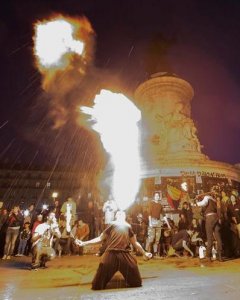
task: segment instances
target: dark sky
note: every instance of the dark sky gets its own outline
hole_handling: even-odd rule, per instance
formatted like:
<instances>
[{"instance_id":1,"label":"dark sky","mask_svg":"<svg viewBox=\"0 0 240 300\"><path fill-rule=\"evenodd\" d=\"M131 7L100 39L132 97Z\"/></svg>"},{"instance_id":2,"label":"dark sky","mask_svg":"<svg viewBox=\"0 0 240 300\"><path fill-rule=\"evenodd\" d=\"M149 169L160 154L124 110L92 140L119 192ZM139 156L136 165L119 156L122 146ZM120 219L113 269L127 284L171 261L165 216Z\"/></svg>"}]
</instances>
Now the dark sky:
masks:
<instances>
[{"instance_id":1,"label":"dark sky","mask_svg":"<svg viewBox=\"0 0 240 300\"><path fill-rule=\"evenodd\" d=\"M86 15L96 32L95 66L118 77L125 92L131 95L139 84L148 78L150 74L159 71L170 71L187 80L194 88L195 94L192 104L192 115L196 124L200 141L204 147L203 152L212 159L232 163L239 163L240 135L240 87L239 83L240 73L240 41L239 37L240 27L240 2L236 0L213 0L209 1L197 0L92 0L10 0L1 2L0 17L0 54L1 68L0 137L0 162L26 163L30 165L44 160L51 165L58 160L71 165L75 157L79 157L78 165L87 163L96 146L87 132L70 126L57 131L51 131L50 121L43 118L46 109L44 105L46 98L41 91L41 76L34 67L32 49L33 22L49 17L53 12L76 16Z\"/></svg>"}]
</instances>

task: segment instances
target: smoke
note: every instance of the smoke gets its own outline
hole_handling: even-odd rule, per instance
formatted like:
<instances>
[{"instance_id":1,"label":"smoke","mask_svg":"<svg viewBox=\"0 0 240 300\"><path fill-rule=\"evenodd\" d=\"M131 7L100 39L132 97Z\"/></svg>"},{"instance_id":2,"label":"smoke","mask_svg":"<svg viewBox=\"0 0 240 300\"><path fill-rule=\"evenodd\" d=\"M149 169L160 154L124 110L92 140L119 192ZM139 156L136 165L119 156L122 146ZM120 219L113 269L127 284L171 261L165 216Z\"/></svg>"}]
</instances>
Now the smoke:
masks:
<instances>
[{"instance_id":1,"label":"smoke","mask_svg":"<svg viewBox=\"0 0 240 300\"><path fill-rule=\"evenodd\" d=\"M93 65L95 49L95 34L89 21L85 17L79 18L73 18L60 15L50 17L50 20L39 21L35 23L34 49L35 55L35 64L42 76L42 88L47 94L49 99L48 106L48 117L53 123L53 129L58 129L67 123L74 115L77 106L84 102L88 102L92 95L91 91L95 89L97 82L92 70L95 69ZM65 53L60 55L61 60L51 65L43 64L44 58L39 55L52 55L62 46L66 48ZM80 43L80 40L84 45L84 49L81 55L72 51L69 46L69 43ZM73 28L73 39L69 42L70 37L65 32L61 33L62 27L68 25L70 29ZM54 28L58 36L54 37L54 32L49 37L47 34L52 28L50 27L56 24L59 28L60 32ZM44 46L47 50L41 51ZM43 27L45 31L38 29ZM50 45L47 44L48 40Z\"/></svg>"}]
</instances>

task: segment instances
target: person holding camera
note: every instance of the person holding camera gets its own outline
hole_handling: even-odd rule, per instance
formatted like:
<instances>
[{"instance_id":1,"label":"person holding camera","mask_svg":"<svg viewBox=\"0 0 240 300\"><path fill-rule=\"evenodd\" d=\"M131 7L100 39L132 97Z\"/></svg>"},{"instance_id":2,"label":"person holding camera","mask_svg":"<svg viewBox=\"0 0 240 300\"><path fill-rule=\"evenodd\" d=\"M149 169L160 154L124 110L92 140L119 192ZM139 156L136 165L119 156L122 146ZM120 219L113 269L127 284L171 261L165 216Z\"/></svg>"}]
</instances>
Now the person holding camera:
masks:
<instances>
[{"instance_id":1,"label":"person holding camera","mask_svg":"<svg viewBox=\"0 0 240 300\"><path fill-rule=\"evenodd\" d=\"M50 212L47 217L47 219L44 223L40 224L36 227L32 237L32 266L31 264L32 269L37 269L40 267L45 268L45 265L48 260L51 260L55 258L55 252L52 246L54 235L58 238L62 237L61 236L61 232L60 232L58 224L56 220L54 212Z\"/></svg>"}]
</instances>

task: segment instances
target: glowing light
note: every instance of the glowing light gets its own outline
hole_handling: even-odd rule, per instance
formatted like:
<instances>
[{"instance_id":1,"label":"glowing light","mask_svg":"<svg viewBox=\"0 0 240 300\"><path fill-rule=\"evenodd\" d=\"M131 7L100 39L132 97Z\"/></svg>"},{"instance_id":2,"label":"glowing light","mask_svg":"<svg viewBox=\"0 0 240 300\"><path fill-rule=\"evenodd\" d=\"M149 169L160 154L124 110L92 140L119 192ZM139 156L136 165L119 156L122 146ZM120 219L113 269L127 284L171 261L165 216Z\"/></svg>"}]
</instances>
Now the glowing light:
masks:
<instances>
[{"instance_id":1,"label":"glowing light","mask_svg":"<svg viewBox=\"0 0 240 300\"><path fill-rule=\"evenodd\" d=\"M113 170L111 192L119 208L125 210L134 200L139 189L140 167L140 158L139 147L140 137L138 123L141 118L141 113L137 108L128 98L121 94L114 93L103 89L95 98L93 107L82 107L81 110L85 113L91 116L91 120L94 122L93 129L99 133L104 147L109 154Z\"/></svg>"},{"instance_id":2,"label":"glowing light","mask_svg":"<svg viewBox=\"0 0 240 300\"><path fill-rule=\"evenodd\" d=\"M24 212L24 216L26 217L29 216L29 210L27 208Z\"/></svg>"},{"instance_id":3,"label":"glowing light","mask_svg":"<svg viewBox=\"0 0 240 300\"><path fill-rule=\"evenodd\" d=\"M181 182L181 187L183 190L183 191L187 192L188 190L188 186L187 182L183 182L182 184Z\"/></svg>"},{"instance_id":4,"label":"glowing light","mask_svg":"<svg viewBox=\"0 0 240 300\"><path fill-rule=\"evenodd\" d=\"M43 210L47 210L48 209L48 205L47 204L43 204L42 208Z\"/></svg>"},{"instance_id":5,"label":"glowing light","mask_svg":"<svg viewBox=\"0 0 240 300\"><path fill-rule=\"evenodd\" d=\"M52 194L52 198L56 199L58 197L58 193L57 192L53 192Z\"/></svg>"},{"instance_id":6,"label":"glowing light","mask_svg":"<svg viewBox=\"0 0 240 300\"><path fill-rule=\"evenodd\" d=\"M72 215L71 212L71 204L67 203L66 208L66 228L67 232L70 232L71 230L71 222L70 224Z\"/></svg>"},{"instance_id":7,"label":"glowing light","mask_svg":"<svg viewBox=\"0 0 240 300\"><path fill-rule=\"evenodd\" d=\"M80 25L75 21L61 17L60 17L51 21L47 21L39 22L35 24L35 46L34 50L38 60L38 62L42 68L64 68L68 65L70 60L73 53L80 55L83 55L84 45L83 41L78 40L73 38Z\"/></svg>"}]
</instances>

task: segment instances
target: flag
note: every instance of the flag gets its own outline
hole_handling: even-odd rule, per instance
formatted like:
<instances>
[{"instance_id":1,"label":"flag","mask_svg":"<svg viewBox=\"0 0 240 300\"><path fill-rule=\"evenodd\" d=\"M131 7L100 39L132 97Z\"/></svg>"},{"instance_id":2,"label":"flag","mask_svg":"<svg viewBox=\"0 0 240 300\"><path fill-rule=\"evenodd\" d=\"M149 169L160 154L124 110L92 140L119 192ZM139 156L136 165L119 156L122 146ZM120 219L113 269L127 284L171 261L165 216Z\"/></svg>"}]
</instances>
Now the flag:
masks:
<instances>
[{"instance_id":1,"label":"flag","mask_svg":"<svg viewBox=\"0 0 240 300\"><path fill-rule=\"evenodd\" d=\"M167 185L167 199L169 204L171 208L176 209L179 207L180 202L182 195L182 191L175 187L170 185Z\"/></svg>"}]
</instances>

